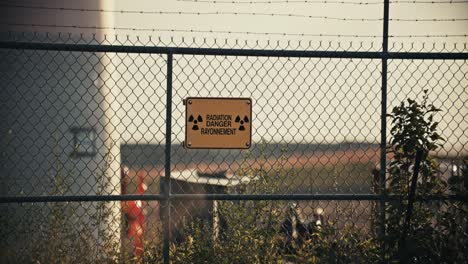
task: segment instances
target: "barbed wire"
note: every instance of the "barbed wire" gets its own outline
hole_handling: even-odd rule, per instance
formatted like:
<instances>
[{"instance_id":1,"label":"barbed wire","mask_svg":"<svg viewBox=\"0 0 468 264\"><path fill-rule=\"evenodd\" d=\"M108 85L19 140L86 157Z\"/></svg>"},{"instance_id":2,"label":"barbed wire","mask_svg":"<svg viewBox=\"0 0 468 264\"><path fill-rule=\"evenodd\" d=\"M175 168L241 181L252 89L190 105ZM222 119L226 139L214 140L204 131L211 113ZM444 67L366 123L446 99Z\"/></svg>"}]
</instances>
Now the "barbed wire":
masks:
<instances>
[{"instance_id":1,"label":"barbed wire","mask_svg":"<svg viewBox=\"0 0 468 264\"><path fill-rule=\"evenodd\" d=\"M288 3L323 4L338 4L361 5L377 5L384 3L381 1L369 2L359 1L350 1L328 0L319 0L315 1L311 0L288 0L266 1L231 1L227 0L223 1L215 0L176 0L179 2L188 2L201 3L224 4L277 4Z\"/></svg>"},{"instance_id":2,"label":"barbed wire","mask_svg":"<svg viewBox=\"0 0 468 264\"><path fill-rule=\"evenodd\" d=\"M388 3L393 4L463 4L468 3L468 1L464 0L452 1L423 1L405 0L394 0L396 1L391 1Z\"/></svg>"},{"instance_id":3,"label":"barbed wire","mask_svg":"<svg viewBox=\"0 0 468 264\"><path fill-rule=\"evenodd\" d=\"M231 34L260 35L284 36L313 37L344 37L367 38L381 38L381 36L373 35L342 34L322 34L300 33L289 33L267 32L238 31L224 30L211 30L189 29L174 29L152 28L144 28L122 27L96 26L88 26L68 25L46 24L38 24L18 23L0 22L0 25L11 26L39 27L57 28L80 29L108 30L136 31L157 32L165 32L188 33L208 33Z\"/></svg>"},{"instance_id":4,"label":"barbed wire","mask_svg":"<svg viewBox=\"0 0 468 264\"><path fill-rule=\"evenodd\" d=\"M144 32L163 32L186 33L205 33L220 34L253 35L276 36L314 37L316 37L361 38L382 38L382 35L370 35L348 34L325 34L303 33L292 33L270 32L237 31L221 30L182 29L146 28L120 27L98 26L88 26L68 25L46 24L11 23L9 22L0 22L0 25L20 27L33 27L56 28L79 29L106 30ZM468 37L468 34L436 34L432 35L428 34L424 34L420 35L388 35L392 38L437 38L460 37Z\"/></svg>"},{"instance_id":5,"label":"barbed wire","mask_svg":"<svg viewBox=\"0 0 468 264\"><path fill-rule=\"evenodd\" d=\"M383 18L348 18L344 17L322 16L309 15L289 13L274 13L252 12L238 12L226 11L204 12L180 11L155 11L133 10L112 10L100 9L80 8L58 7L39 6L0 4L0 7L21 8L27 9L44 10L67 11L92 12L118 13L123 14L147 14L170 15L235 15L279 17L293 17L311 19L317 19L341 21L346 22L350 21L365 22L370 22L383 21ZM390 18L389 21L398 22L447 22L468 21L468 18Z\"/></svg>"},{"instance_id":6,"label":"barbed wire","mask_svg":"<svg viewBox=\"0 0 468 264\"><path fill-rule=\"evenodd\" d=\"M328 0L279 0L267 1L269 0L261 1L255 1L223 0L176 0L179 2L205 3L218 4L281 4L285 3L312 4L336 4L359 5L379 5L384 3L384 1L350 1ZM459 4L468 3L468 1L464 0L448 1L425 1L403 0L397 0L393 1L388 1L392 4Z\"/></svg>"},{"instance_id":7,"label":"barbed wire","mask_svg":"<svg viewBox=\"0 0 468 264\"><path fill-rule=\"evenodd\" d=\"M416 18L412 19L400 18L390 18L389 21L398 22L449 22L464 21L468 21L468 18Z\"/></svg>"},{"instance_id":8,"label":"barbed wire","mask_svg":"<svg viewBox=\"0 0 468 264\"><path fill-rule=\"evenodd\" d=\"M203 12L181 11L164 11L122 10L91 9L87 8L74 8L58 7L36 6L14 5L8 5L0 4L0 7L24 8L27 9L44 10L67 11L95 12L113 13L126 14L146 14L169 15L236 15L264 16L279 17L295 17L313 19L333 20L344 21L380 21L382 18L345 18L326 16L319 16L307 15L288 13L280 14L282 13L272 13L250 12L235 12L225 11Z\"/></svg>"}]
</instances>

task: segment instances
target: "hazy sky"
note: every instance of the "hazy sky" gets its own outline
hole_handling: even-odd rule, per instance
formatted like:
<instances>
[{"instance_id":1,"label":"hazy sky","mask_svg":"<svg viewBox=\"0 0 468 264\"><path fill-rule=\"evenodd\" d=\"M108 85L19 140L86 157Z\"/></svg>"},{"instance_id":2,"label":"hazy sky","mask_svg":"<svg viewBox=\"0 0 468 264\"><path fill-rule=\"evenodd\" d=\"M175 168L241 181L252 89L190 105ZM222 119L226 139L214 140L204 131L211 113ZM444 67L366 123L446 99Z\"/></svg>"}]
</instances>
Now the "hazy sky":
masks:
<instances>
[{"instance_id":1,"label":"hazy sky","mask_svg":"<svg viewBox=\"0 0 468 264\"><path fill-rule=\"evenodd\" d=\"M123 13L19 8L3 7L2 22L13 22L31 24L47 24L91 27L95 26L125 28L168 30L230 31L235 32L338 35L359 35L382 36L383 4L373 0L342 0L347 3L368 3L364 4L320 3L328 0L308 0L304 3L275 0L270 3L260 0L232 0L238 3L227 3L223 0L215 3L209 0L178 0L156 1L152 0L132 1L2 1L2 5L9 4L27 6L37 6L114 10L137 11L136 13ZM468 35L468 21L397 21L403 19L468 19L468 3L450 4L419 4L399 2L396 0L390 7L390 35L398 36L407 35ZM193 37L205 37L209 39L235 39L274 40L278 39L295 40L336 40L336 37L302 36L288 36L245 34L172 32L162 31L116 30L116 34L123 35ZM411 39L398 37L391 40L407 42L465 42L467 37L449 38L444 37L432 38L415 38ZM8 29L34 31L93 32L96 30L88 29L25 27L10 27ZM341 40L342 42L353 41L380 41L380 39L347 37ZM363 19L366 21L357 21L348 19ZM139 13L139 11L150 12L145 14ZM96 21L96 17L100 17L100 21ZM107 34L113 30L106 30Z\"/></svg>"}]
</instances>

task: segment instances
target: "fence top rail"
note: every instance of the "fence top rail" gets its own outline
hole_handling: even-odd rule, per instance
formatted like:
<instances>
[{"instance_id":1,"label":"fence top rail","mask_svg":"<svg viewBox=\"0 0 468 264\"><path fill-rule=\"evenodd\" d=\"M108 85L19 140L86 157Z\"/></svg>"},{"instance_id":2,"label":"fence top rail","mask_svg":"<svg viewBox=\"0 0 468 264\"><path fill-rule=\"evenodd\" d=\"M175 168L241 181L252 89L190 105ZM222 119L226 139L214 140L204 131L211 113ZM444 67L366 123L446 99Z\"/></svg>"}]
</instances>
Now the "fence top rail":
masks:
<instances>
[{"instance_id":1,"label":"fence top rail","mask_svg":"<svg viewBox=\"0 0 468 264\"><path fill-rule=\"evenodd\" d=\"M49 43L27 42L5 41L0 41L0 49L36 50L59 51L84 52L100 52L123 53L165 54L194 55L233 56L279 57L314 58L338 58L361 59L406 59L429 60L468 60L468 53L454 52L408 52L354 51L330 51L308 50L274 50L252 49L231 49L209 48L168 47L148 46L111 45L91 44L67 44Z\"/></svg>"},{"instance_id":2,"label":"fence top rail","mask_svg":"<svg viewBox=\"0 0 468 264\"><path fill-rule=\"evenodd\" d=\"M401 199L401 197L394 195L366 194L176 194L174 193L169 195L159 194L144 194L108 195L69 195L59 196L53 195L31 196L0 196L0 204L15 203L72 202L88 202L111 201L128 201L132 200L151 201L174 200L271 200L323 200L352 201L372 201L381 200L388 201ZM459 201L466 200L467 196L455 195L439 195L433 196L415 197L419 201Z\"/></svg>"}]
</instances>

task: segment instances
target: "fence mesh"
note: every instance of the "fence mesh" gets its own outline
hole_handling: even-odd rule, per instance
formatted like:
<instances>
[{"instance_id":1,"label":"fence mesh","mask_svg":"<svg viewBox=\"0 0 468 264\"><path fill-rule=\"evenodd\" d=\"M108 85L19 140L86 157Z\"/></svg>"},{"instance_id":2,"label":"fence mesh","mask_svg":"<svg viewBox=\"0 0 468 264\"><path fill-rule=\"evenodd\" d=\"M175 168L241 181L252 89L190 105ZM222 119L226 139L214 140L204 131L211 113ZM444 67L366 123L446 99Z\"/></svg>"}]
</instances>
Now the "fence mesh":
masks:
<instances>
[{"instance_id":1,"label":"fence mesh","mask_svg":"<svg viewBox=\"0 0 468 264\"><path fill-rule=\"evenodd\" d=\"M369 256L369 260L379 260L378 231L379 202L375 199L343 200L337 197L344 194L379 194L381 115L381 59L304 58L175 54L173 60L171 150L171 194L239 194L260 195L329 194L333 197L325 200L284 200L278 201L179 199L171 201L170 226L172 240L171 257L175 262L185 263L199 256L213 257L215 252L248 263L273 261L267 257L279 254L294 262L312 261L321 254L331 259L347 259L334 255L348 251L346 241L353 239L359 246L348 257ZM1 172L0 197L65 196L102 196L128 194L159 194L163 192L161 179L165 176L167 69L167 56L163 54L92 52L1 48L0 53ZM160 218L160 196L149 200L2 203L0 258L6 262L40 261L91 262L107 259L130 261L140 258L149 262L162 262L163 227ZM387 113L408 98L420 100L424 90L428 90L429 100L442 111L435 116L445 143L430 155L437 159L440 178L447 180L452 176L462 176L467 170L468 65L466 60L401 60L389 59ZM253 99L252 128L253 146L248 150L190 150L183 147L185 132L185 107L182 100L188 97L248 97ZM287 43L212 43L180 40L179 45L218 48L258 48L299 50L314 47L323 50L379 50L375 44ZM149 40L101 40L48 35L14 36L10 34L4 40L77 44L102 44L146 46L175 44ZM459 250L466 239L466 213L459 213L456 230L463 235L457 243ZM270 254L234 258L251 247ZM443 47L443 52L466 52L466 45ZM396 51L413 51L414 47L393 44ZM426 45L421 51L442 51L434 46ZM434 225L447 220L435 215ZM390 138L390 124L387 128L387 142Z\"/></svg>"}]
</instances>

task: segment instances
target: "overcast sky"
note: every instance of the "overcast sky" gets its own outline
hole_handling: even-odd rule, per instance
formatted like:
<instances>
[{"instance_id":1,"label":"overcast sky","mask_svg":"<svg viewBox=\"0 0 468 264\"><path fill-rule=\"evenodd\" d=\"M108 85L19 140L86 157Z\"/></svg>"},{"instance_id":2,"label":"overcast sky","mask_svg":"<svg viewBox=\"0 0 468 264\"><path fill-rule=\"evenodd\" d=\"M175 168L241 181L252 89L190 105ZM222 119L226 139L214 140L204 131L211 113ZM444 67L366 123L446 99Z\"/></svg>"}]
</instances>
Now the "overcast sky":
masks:
<instances>
[{"instance_id":1,"label":"overcast sky","mask_svg":"<svg viewBox=\"0 0 468 264\"><path fill-rule=\"evenodd\" d=\"M383 4L373 0L330 0L335 3L322 3L328 0L308 0L301 3L275 0L270 3L260 0L234 0L235 4L225 0L215 2L208 0L172 0L162 1L146 0L136 1L46 1L0 1L4 5L16 5L16 8L3 6L2 22L12 22L28 24L45 24L92 27L97 26L108 27L165 30L226 31L237 32L295 34L282 37L278 35L211 33L200 33L157 31L153 32L134 30L104 30L105 33L115 33L121 35L193 37L202 37L213 39L296 40L337 40L337 37L320 37L315 34L339 35L382 36ZM396 36L411 35L468 35L468 21L400 21L407 19L468 19L468 3L448 4L414 4L396 0L390 7L390 35ZM407 38L396 37L390 41L417 42L466 42L467 37ZM82 29L39 27L10 27L6 29L31 31L94 32L94 29ZM126 13L39 9L24 8L25 6L100 9L108 11L136 11L136 13ZM381 39L348 37L341 38L341 42L354 41L369 42L373 40L378 43ZM350 4L336 3L342 1ZM150 12L143 14L138 11Z\"/></svg>"}]
</instances>

